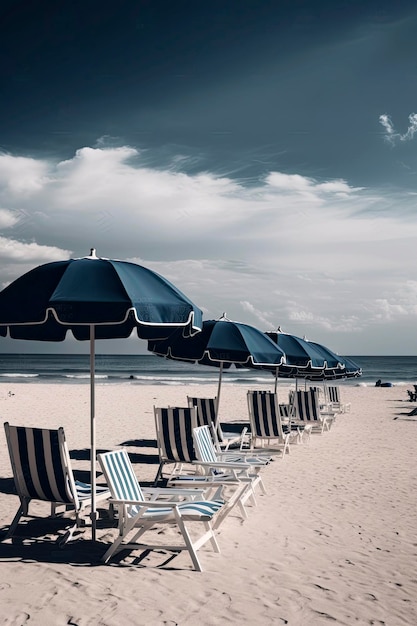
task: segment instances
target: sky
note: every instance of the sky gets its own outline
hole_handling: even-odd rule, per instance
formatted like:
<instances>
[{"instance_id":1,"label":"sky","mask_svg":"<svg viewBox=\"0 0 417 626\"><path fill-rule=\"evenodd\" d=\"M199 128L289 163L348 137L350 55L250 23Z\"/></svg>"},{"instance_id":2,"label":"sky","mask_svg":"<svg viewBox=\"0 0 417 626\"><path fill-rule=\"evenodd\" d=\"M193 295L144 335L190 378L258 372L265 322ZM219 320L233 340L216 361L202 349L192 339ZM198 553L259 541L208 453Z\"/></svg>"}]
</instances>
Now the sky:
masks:
<instances>
[{"instance_id":1,"label":"sky","mask_svg":"<svg viewBox=\"0 0 417 626\"><path fill-rule=\"evenodd\" d=\"M99 256L134 261L167 277L202 309L205 320L226 317L270 331L277 328L327 345L341 355L415 355L417 347L417 8L415 1L297 0L175 0L72 1L67 3L2 0L0 14L0 288L41 263L88 255L93 246ZM134 339L104 342L96 349L103 353L146 353L146 343ZM64 347L1 339L0 351L60 351ZM68 339L63 350L83 352L86 347Z\"/></svg>"}]
</instances>

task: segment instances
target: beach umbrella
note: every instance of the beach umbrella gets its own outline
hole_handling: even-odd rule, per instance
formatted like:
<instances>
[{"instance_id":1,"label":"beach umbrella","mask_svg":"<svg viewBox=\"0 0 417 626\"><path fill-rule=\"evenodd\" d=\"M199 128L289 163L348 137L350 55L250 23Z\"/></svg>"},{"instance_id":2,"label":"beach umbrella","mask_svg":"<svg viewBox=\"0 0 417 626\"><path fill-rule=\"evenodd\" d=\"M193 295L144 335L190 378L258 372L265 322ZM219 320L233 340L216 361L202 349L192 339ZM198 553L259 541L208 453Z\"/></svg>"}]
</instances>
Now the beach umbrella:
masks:
<instances>
[{"instance_id":1,"label":"beach umbrella","mask_svg":"<svg viewBox=\"0 0 417 626\"><path fill-rule=\"evenodd\" d=\"M0 292L0 336L9 336L16 339L45 341L64 341L69 329L77 340L88 340L90 344L90 410L91 432L92 536L95 541L96 521L95 493L96 483L95 465L96 459L95 415L95 339L128 338L135 329L139 338L148 339L166 338L176 328L182 336L193 335L202 329L202 313L187 297L170 282L155 272L134 263L97 257L93 248L89 256L44 264L24 274Z\"/></svg>"},{"instance_id":2,"label":"beach umbrella","mask_svg":"<svg viewBox=\"0 0 417 626\"><path fill-rule=\"evenodd\" d=\"M361 375L361 368L350 359L338 355L324 345L283 332L280 327L275 331L267 331L266 333L277 345L283 349L286 355L286 364L275 370L275 392L277 388L278 377L293 378L302 378L306 380L321 381L328 379L336 379Z\"/></svg>"},{"instance_id":3,"label":"beach umbrella","mask_svg":"<svg viewBox=\"0 0 417 626\"><path fill-rule=\"evenodd\" d=\"M184 338L180 331L176 331L165 340L148 341L148 349L158 355L171 359L219 367L219 373L216 412L216 425L218 418L218 413L223 369L234 365L240 367L262 367L267 365L271 367L277 367L285 362L285 353L268 337L263 332L252 326L242 323L229 320L223 315L219 320L203 320L202 332L189 338Z\"/></svg>"}]
</instances>

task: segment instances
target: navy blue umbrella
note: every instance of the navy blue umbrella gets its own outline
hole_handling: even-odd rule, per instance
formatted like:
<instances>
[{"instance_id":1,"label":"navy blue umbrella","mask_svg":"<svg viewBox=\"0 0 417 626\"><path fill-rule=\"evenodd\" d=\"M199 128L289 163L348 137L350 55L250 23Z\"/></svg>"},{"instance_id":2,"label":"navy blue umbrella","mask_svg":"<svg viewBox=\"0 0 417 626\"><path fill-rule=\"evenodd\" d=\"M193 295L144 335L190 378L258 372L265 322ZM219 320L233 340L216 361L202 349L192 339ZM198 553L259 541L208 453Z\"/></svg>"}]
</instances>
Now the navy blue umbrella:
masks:
<instances>
[{"instance_id":1,"label":"navy blue umbrella","mask_svg":"<svg viewBox=\"0 0 417 626\"><path fill-rule=\"evenodd\" d=\"M63 341L69 329L77 340L90 340L91 461L93 541L95 537L96 520L95 501L95 463L96 459L94 382L95 376L95 339L127 338L135 329L139 337L147 340L166 337L177 328L182 336L193 335L202 329L202 312L189 299L170 282L155 272L136 264L122 261L98 258L93 248L89 256L78 259L71 259L42 265L21 276L0 292L0 335L17 339L47 341Z\"/></svg>"},{"instance_id":2,"label":"navy blue umbrella","mask_svg":"<svg viewBox=\"0 0 417 626\"><path fill-rule=\"evenodd\" d=\"M276 386L278 377L304 378L311 380L322 381L328 379L336 379L361 375L361 368L350 359L338 355L324 345L306 340L296 336L282 332L280 328L276 331L267 331L266 334L284 350L286 355L286 364L275 371L276 377Z\"/></svg>"},{"instance_id":3,"label":"navy blue umbrella","mask_svg":"<svg viewBox=\"0 0 417 626\"><path fill-rule=\"evenodd\" d=\"M189 338L184 338L180 331L176 331L166 340L148 341L148 349L158 355L173 359L219 367L219 379L217 396L216 419L217 421L223 367L224 368L232 365L252 367L272 366L277 367L285 363L285 352L279 347L261 331L254 327L246 324L229 320L223 315L219 320L204 320L201 333Z\"/></svg>"}]
</instances>

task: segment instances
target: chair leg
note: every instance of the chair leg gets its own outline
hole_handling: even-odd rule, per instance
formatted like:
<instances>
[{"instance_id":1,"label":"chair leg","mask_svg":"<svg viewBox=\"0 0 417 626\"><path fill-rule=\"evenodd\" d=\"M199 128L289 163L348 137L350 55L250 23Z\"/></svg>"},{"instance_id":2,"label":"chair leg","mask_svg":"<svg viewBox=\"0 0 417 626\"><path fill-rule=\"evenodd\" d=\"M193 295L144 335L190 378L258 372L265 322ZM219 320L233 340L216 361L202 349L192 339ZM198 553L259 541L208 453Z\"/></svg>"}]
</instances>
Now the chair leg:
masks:
<instances>
[{"instance_id":1,"label":"chair leg","mask_svg":"<svg viewBox=\"0 0 417 626\"><path fill-rule=\"evenodd\" d=\"M162 461L159 465L159 467L156 476L154 480L153 486L156 486L161 477L164 463Z\"/></svg>"},{"instance_id":2,"label":"chair leg","mask_svg":"<svg viewBox=\"0 0 417 626\"><path fill-rule=\"evenodd\" d=\"M12 537L18 525L19 521L22 516L26 516L28 514L28 510L29 500L25 500L21 499L21 504L15 516L12 521L5 537L5 539Z\"/></svg>"}]
</instances>

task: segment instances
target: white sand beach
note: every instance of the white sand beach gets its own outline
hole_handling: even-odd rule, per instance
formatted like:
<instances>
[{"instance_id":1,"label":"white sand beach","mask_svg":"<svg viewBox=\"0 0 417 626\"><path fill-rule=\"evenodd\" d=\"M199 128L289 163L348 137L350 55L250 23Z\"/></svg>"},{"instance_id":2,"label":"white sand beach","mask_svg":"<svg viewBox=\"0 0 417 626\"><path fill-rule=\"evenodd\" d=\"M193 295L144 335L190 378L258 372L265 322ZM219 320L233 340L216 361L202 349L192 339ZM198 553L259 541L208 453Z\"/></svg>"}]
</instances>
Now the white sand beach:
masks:
<instances>
[{"instance_id":1,"label":"white sand beach","mask_svg":"<svg viewBox=\"0 0 417 626\"><path fill-rule=\"evenodd\" d=\"M116 529L98 528L98 546L92 547L88 528L79 540L60 549L54 543L53 522L33 524L36 542L6 541L0 544L0 623L15 626L26 624L43 625L111 626L121 624L183 626L229 624L312 626L332 623L343 625L383 624L387 626L413 625L417 624L417 418L406 414L416 405L407 401L406 387L379 388L341 385L343 402L351 402L351 412L339 415L331 432L312 436L309 444L294 446L284 460L277 459L262 472L268 495L258 495L258 507L251 507L246 522L232 513L220 527L218 535L221 555L204 546L199 554L204 572L194 572L187 552L173 559L165 566L161 554L152 554L139 561L134 552L118 564L102 565L99 560ZM187 393L209 397L217 391L209 386L151 386L96 384L97 446L100 451L126 446L140 481L152 481L157 471L153 406L184 405ZM74 469L89 471L89 387L85 384L36 384L26 383L0 386L0 417L12 424L55 428L64 425ZM18 507L18 499L13 493L12 475L3 427L0 436L0 529L6 531ZM224 421L247 420L246 388L226 383L222 389L221 414ZM47 515L50 507L43 503L33 503L31 511ZM284 401L290 385L279 386L280 398Z\"/></svg>"}]
</instances>

